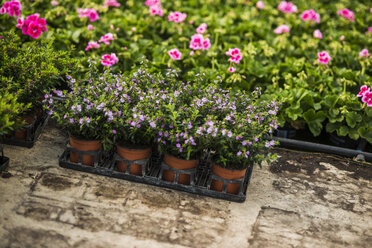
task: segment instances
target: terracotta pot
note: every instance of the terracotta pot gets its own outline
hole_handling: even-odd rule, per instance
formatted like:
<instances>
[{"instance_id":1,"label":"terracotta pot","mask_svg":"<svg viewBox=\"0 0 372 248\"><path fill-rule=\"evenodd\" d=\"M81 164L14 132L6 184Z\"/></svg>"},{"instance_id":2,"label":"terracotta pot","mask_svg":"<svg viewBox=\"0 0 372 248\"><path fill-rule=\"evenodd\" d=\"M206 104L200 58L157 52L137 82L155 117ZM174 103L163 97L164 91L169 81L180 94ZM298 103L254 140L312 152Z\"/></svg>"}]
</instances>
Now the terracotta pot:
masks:
<instances>
[{"instance_id":1,"label":"terracotta pot","mask_svg":"<svg viewBox=\"0 0 372 248\"><path fill-rule=\"evenodd\" d=\"M180 170L185 170L192 169L196 167L198 163L198 160L185 160L174 157L170 155L166 154L164 157L164 161L169 167ZM169 170L164 170L162 175L163 180L171 182L174 182L174 179L175 173ZM179 184L190 185L190 175L186 174L179 174L178 178L178 182Z\"/></svg>"},{"instance_id":2,"label":"terracotta pot","mask_svg":"<svg viewBox=\"0 0 372 248\"><path fill-rule=\"evenodd\" d=\"M19 128L21 129L16 130L14 134L14 138L20 140L26 140L27 136L27 130L23 128ZM31 114L21 117L21 120L25 122L25 125L30 125L34 123L36 119L36 115L34 114Z\"/></svg>"},{"instance_id":3,"label":"terracotta pot","mask_svg":"<svg viewBox=\"0 0 372 248\"><path fill-rule=\"evenodd\" d=\"M70 146L79 151L97 151L101 149L101 142L97 140L83 140L77 139L71 136L70 137ZM94 165L94 156L85 154L86 155L82 155L82 164L92 166ZM79 154L76 152L70 151L70 161L74 163L78 163L79 159Z\"/></svg>"},{"instance_id":4,"label":"terracotta pot","mask_svg":"<svg viewBox=\"0 0 372 248\"><path fill-rule=\"evenodd\" d=\"M151 151L151 147L146 148L142 149L138 149L126 147L119 145L117 145L117 154L122 158L134 161L139 160L141 160L149 158ZM141 165L132 163L130 166L130 170L129 173L133 175L143 176L142 175L142 167ZM117 167L120 172L126 172L126 170L127 162L117 162Z\"/></svg>"},{"instance_id":5,"label":"terracotta pot","mask_svg":"<svg viewBox=\"0 0 372 248\"><path fill-rule=\"evenodd\" d=\"M239 179L244 177L246 172L246 169L240 170L233 170L227 169L220 167L214 163L212 165L212 170L214 174L222 178L231 180L234 179ZM239 193L240 185L239 183L229 183L227 186L227 193L233 194L237 194ZM222 192L223 188L223 182L218 180L213 179L211 185L211 189L217 191Z\"/></svg>"}]
</instances>

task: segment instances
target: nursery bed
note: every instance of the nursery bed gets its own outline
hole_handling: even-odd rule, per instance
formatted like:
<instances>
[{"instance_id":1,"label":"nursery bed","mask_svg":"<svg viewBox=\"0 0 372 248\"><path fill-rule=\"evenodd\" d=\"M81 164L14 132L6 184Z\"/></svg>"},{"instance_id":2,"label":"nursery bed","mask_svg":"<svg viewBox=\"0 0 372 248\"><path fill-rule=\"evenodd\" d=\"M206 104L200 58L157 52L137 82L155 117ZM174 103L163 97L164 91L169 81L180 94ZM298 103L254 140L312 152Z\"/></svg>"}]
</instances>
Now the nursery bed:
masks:
<instances>
[{"instance_id":1,"label":"nursery bed","mask_svg":"<svg viewBox=\"0 0 372 248\"><path fill-rule=\"evenodd\" d=\"M14 135L8 138L4 138L2 142L3 144L19 146L23 147L32 148L42 132L46 125L48 121L50 116L46 113L42 113L44 114L33 123L29 125L26 126L26 139L24 140L15 138Z\"/></svg>"},{"instance_id":2,"label":"nursery bed","mask_svg":"<svg viewBox=\"0 0 372 248\"><path fill-rule=\"evenodd\" d=\"M153 153L149 160L135 161L126 160L119 158L117 154L106 155L101 163L97 163L93 166L87 166L80 163L76 163L70 162L70 150L77 151L70 147L67 148L59 159L59 163L60 167L81 171L125 180L168 188L195 194L237 202L245 202L247 189L249 184L253 169L251 165L247 170L244 178L235 180L228 180L220 178L212 173L210 160L209 156L206 156L200 160L196 170L194 183L193 181L190 186L177 183L177 179L173 182L168 182L161 179L161 169L168 169L166 165L162 161L162 157ZM138 176L129 174L129 173L117 171L115 163L119 161L125 161L129 164L145 164L144 176ZM237 195L226 193L226 188L228 183L238 183L241 185L239 194ZM221 193L210 189L212 179L217 179L224 182L224 187ZM186 171L178 171L178 173L189 173Z\"/></svg>"}]
</instances>

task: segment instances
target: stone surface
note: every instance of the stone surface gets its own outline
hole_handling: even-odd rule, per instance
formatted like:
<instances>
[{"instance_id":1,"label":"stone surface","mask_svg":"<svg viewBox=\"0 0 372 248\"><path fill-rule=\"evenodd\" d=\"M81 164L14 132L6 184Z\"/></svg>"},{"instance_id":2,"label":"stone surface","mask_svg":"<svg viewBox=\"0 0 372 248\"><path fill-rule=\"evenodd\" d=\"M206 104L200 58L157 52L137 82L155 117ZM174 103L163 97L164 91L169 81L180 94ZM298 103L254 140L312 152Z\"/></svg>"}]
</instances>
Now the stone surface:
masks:
<instances>
[{"instance_id":1,"label":"stone surface","mask_svg":"<svg viewBox=\"0 0 372 248\"><path fill-rule=\"evenodd\" d=\"M283 150L278 150L279 160L270 166L255 167L247 193L247 200L243 203L235 203L106 177L64 169L58 166L58 158L63 152L65 141L63 132L48 126L33 149L5 146L6 155L11 158L10 178L0 178L0 247L178 247L369 247L372 242L372 165L321 155L315 155Z\"/></svg>"}]
</instances>

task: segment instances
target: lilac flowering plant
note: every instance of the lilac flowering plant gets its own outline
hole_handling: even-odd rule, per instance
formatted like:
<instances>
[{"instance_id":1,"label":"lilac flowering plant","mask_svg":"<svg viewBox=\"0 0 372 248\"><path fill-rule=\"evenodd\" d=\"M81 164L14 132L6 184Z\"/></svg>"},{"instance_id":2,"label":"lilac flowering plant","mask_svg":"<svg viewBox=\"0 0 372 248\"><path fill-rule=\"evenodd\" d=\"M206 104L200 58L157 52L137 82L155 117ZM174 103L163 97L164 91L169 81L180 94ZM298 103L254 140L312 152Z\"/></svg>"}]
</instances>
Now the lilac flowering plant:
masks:
<instances>
[{"instance_id":1,"label":"lilac flowering plant","mask_svg":"<svg viewBox=\"0 0 372 248\"><path fill-rule=\"evenodd\" d=\"M275 145L275 141L270 139L271 135L278 126L276 116L278 108L276 101L266 101L259 98L260 93L259 90L254 91L251 95L239 90L232 92L225 90L218 90L209 100L214 107L210 115L218 118L208 120L198 131L207 140L208 146L214 153L214 162L223 167L231 169L243 169L254 163L261 164L264 160L268 161L274 158L274 154L268 153L269 148Z\"/></svg>"}]
</instances>

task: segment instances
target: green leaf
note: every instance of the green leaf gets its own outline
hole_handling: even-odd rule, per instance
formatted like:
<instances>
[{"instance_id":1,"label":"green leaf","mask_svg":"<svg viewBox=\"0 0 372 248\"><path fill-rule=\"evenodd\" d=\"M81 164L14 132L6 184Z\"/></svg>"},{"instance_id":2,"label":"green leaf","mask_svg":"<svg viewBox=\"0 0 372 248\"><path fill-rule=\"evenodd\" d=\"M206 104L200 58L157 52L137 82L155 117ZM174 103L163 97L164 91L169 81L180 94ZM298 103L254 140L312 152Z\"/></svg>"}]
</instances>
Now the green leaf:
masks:
<instances>
[{"instance_id":1,"label":"green leaf","mask_svg":"<svg viewBox=\"0 0 372 248\"><path fill-rule=\"evenodd\" d=\"M318 136L321 133L323 126L322 122L325 120L326 116L326 114L322 111L315 112L315 110L314 109L310 109L303 114L303 116L306 121L308 125L310 130L314 136Z\"/></svg>"},{"instance_id":2,"label":"green leaf","mask_svg":"<svg viewBox=\"0 0 372 248\"><path fill-rule=\"evenodd\" d=\"M360 122L362 120L362 116L358 114L355 112L348 112L346 115L346 121L349 127L354 128L358 122Z\"/></svg>"},{"instance_id":3,"label":"green leaf","mask_svg":"<svg viewBox=\"0 0 372 248\"><path fill-rule=\"evenodd\" d=\"M361 137L365 139L370 143L372 143L372 127L367 128L363 127L362 127L358 129L358 131Z\"/></svg>"}]
</instances>

